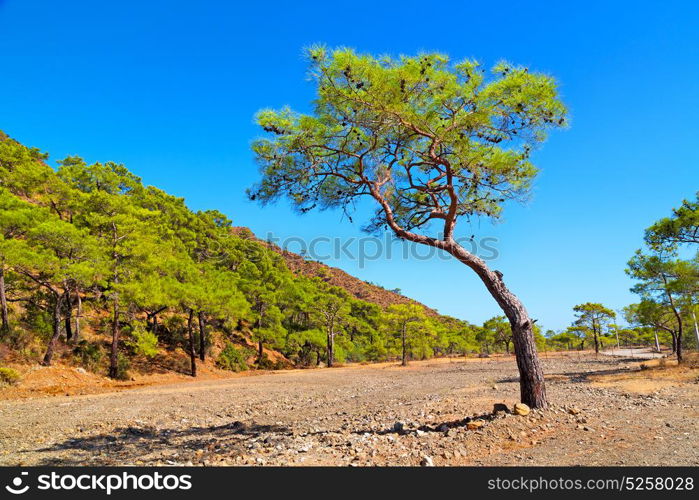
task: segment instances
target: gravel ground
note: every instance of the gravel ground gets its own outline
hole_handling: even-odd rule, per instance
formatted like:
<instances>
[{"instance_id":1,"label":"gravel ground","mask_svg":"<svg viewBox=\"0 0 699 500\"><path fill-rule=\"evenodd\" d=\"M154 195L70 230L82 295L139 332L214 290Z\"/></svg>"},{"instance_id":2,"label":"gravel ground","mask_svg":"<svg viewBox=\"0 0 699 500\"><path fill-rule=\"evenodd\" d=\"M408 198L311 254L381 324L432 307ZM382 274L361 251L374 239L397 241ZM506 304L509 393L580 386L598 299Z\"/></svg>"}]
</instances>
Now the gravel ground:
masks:
<instances>
[{"instance_id":1,"label":"gravel ground","mask_svg":"<svg viewBox=\"0 0 699 500\"><path fill-rule=\"evenodd\" d=\"M505 402L510 409L519 398L514 359L468 360L435 360L413 363L405 369L392 364L291 371L213 381L200 381L88 396L50 397L0 402L0 465L482 465L698 465L697 370L681 380L655 384L634 360L586 355L544 358L551 409L521 416L503 412L493 413L493 404ZM629 377L645 383L643 392L628 390Z\"/></svg>"}]
</instances>

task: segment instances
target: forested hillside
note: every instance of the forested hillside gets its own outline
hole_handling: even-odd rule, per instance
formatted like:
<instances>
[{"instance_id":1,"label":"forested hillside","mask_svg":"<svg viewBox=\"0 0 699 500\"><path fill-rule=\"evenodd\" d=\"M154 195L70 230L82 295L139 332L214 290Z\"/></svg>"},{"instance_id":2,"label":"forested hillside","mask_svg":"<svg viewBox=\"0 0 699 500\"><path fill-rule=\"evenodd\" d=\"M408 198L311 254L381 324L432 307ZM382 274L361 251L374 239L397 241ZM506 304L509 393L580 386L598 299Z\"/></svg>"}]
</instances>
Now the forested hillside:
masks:
<instances>
[{"instance_id":1,"label":"forested hillside","mask_svg":"<svg viewBox=\"0 0 699 500\"><path fill-rule=\"evenodd\" d=\"M477 329L462 321L443 316L407 298L353 278L341 271L271 248L247 231L236 230L226 215L214 210L192 212L183 200L144 183L123 165L111 162L89 164L75 155L59 161L55 170L46 163L46 153L24 146L0 132L0 292L2 316L0 354L4 360L34 362L49 365L58 359L116 378L126 378L132 364L160 363L162 357L187 357L186 370L196 375L197 364L210 358L221 368L236 370L329 364L333 362L420 358L478 350Z\"/></svg>"}]
</instances>

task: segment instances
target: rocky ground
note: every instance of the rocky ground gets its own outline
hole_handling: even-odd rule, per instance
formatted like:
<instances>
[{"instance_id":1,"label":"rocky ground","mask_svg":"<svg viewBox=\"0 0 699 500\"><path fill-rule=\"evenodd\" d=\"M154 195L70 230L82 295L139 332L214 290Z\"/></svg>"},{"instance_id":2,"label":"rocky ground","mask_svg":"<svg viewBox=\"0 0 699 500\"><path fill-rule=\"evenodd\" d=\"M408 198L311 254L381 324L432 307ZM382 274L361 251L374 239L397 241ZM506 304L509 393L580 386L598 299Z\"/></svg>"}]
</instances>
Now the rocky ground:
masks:
<instances>
[{"instance_id":1,"label":"rocky ground","mask_svg":"<svg viewBox=\"0 0 699 500\"><path fill-rule=\"evenodd\" d=\"M415 362L406 368L387 364L290 371L212 381L198 381L94 395L45 397L0 402L0 465L245 465L699 465L697 449L699 369L677 367L640 369L639 361L586 354L570 354L544 358L551 409L522 415L492 411L495 403L505 403L511 411L518 398L515 359L447 359Z\"/></svg>"}]
</instances>

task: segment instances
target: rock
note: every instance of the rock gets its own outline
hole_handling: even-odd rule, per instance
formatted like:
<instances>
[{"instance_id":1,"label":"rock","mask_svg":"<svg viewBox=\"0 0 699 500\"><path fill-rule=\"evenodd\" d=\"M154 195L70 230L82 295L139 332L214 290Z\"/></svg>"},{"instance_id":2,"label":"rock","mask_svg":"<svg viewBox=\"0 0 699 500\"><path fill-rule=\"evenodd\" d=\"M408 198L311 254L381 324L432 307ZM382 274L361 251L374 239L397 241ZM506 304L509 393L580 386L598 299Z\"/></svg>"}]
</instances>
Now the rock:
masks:
<instances>
[{"instance_id":1,"label":"rock","mask_svg":"<svg viewBox=\"0 0 699 500\"><path fill-rule=\"evenodd\" d=\"M465 425L468 430L477 430L483 427L484 425L484 421L480 420L476 420L469 422Z\"/></svg>"},{"instance_id":2,"label":"rock","mask_svg":"<svg viewBox=\"0 0 699 500\"><path fill-rule=\"evenodd\" d=\"M80 373L81 374L86 374L87 372L84 368L80 367L78 367L77 369L76 367L76 372Z\"/></svg>"},{"instance_id":3,"label":"rock","mask_svg":"<svg viewBox=\"0 0 699 500\"><path fill-rule=\"evenodd\" d=\"M572 415L577 415L581 413L581 410L575 407L572 407L568 409L568 413Z\"/></svg>"},{"instance_id":4,"label":"rock","mask_svg":"<svg viewBox=\"0 0 699 500\"><path fill-rule=\"evenodd\" d=\"M405 426L403 422L398 421L394 423L392 428L393 432L399 433L403 433L405 428Z\"/></svg>"},{"instance_id":5,"label":"rock","mask_svg":"<svg viewBox=\"0 0 699 500\"><path fill-rule=\"evenodd\" d=\"M516 403L513 408L513 410L514 414L522 416L526 416L530 413L530 409L526 404L520 403Z\"/></svg>"},{"instance_id":6,"label":"rock","mask_svg":"<svg viewBox=\"0 0 699 500\"><path fill-rule=\"evenodd\" d=\"M495 403L493 407L493 413L504 412L508 413L510 411L509 410L508 406L504 403Z\"/></svg>"},{"instance_id":7,"label":"rock","mask_svg":"<svg viewBox=\"0 0 699 500\"><path fill-rule=\"evenodd\" d=\"M424 456L420 463L421 466L426 467L433 467L434 465L432 458L429 456Z\"/></svg>"},{"instance_id":8,"label":"rock","mask_svg":"<svg viewBox=\"0 0 699 500\"><path fill-rule=\"evenodd\" d=\"M445 433L449 431L449 426L446 424L442 424L436 429L440 432L444 432Z\"/></svg>"}]
</instances>

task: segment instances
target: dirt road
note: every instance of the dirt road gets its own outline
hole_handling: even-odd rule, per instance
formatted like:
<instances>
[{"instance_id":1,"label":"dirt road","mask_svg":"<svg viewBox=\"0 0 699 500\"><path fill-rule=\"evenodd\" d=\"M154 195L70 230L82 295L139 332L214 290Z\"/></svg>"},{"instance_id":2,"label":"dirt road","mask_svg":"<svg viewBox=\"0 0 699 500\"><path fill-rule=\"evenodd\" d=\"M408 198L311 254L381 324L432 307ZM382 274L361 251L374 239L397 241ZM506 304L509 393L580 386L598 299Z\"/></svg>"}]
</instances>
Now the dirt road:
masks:
<instances>
[{"instance_id":1,"label":"dirt road","mask_svg":"<svg viewBox=\"0 0 699 500\"><path fill-rule=\"evenodd\" d=\"M552 408L525 416L491 413L495 402L511 405L519 399L514 359L466 360L436 360L412 363L407 369L390 364L290 371L207 382L195 382L87 396L49 397L0 402L0 465L34 464L89 465L164 464L224 465L228 464L331 465L500 465L666 465L699 464L696 448L698 387L696 369L639 370L637 361L580 354L544 359Z\"/></svg>"}]
</instances>

